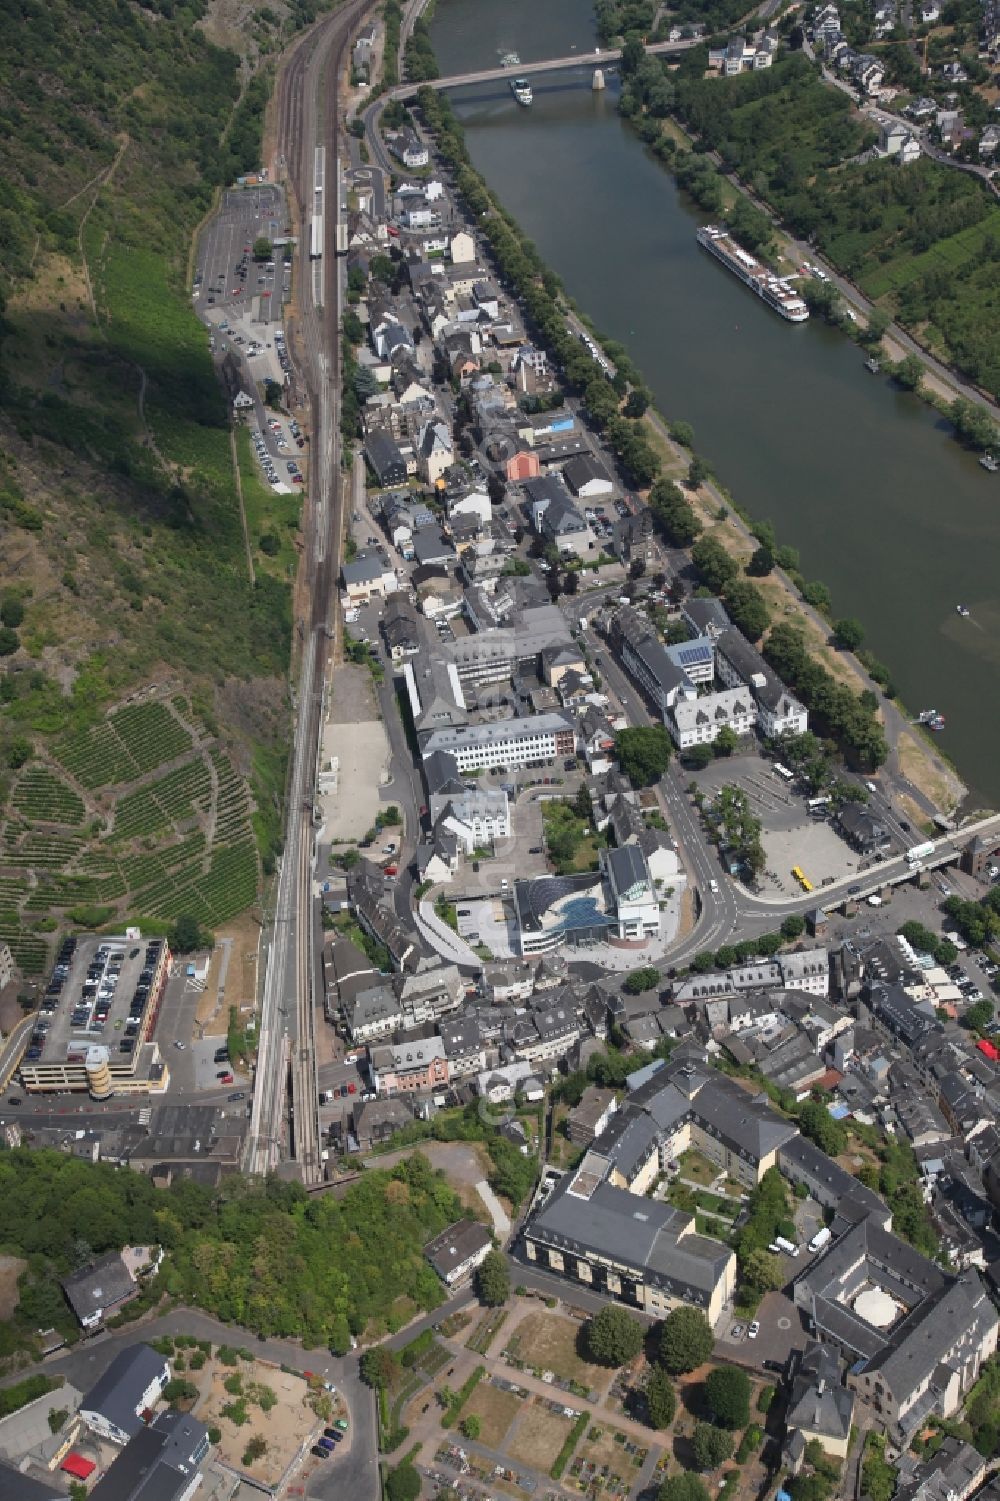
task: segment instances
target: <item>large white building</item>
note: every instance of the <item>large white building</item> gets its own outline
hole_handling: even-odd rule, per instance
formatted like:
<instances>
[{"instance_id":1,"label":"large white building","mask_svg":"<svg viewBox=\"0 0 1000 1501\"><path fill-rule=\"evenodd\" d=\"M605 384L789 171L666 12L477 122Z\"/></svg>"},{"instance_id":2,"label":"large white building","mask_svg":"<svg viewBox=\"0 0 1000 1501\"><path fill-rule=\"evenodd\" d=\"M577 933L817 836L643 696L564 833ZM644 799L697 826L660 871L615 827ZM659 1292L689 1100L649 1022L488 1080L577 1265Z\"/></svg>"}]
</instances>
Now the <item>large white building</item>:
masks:
<instances>
[{"instance_id":1,"label":"large white building","mask_svg":"<svg viewBox=\"0 0 1000 1501\"><path fill-rule=\"evenodd\" d=\"M576 754L576 736L572 716L561 711L433 730L422 740L421 750L424 760L439 751L448 752L455 760L460 773L483 768L511 768L544 763Z\"/></svg>"},{"instance_id":2,"label":"large white building","mask_svg":"<svg viewBox=\"0 0 1000 1501\"><path fill-rule=\"evenodd\" d=\"M677 746L683 750L699 744L714 742L723 728L729 728L739 737L749 734L757 722L756 704L747 689L741 687L712 692L697 698L679 700L674 704L667 722Z\"/></svg>"}]
</instances>

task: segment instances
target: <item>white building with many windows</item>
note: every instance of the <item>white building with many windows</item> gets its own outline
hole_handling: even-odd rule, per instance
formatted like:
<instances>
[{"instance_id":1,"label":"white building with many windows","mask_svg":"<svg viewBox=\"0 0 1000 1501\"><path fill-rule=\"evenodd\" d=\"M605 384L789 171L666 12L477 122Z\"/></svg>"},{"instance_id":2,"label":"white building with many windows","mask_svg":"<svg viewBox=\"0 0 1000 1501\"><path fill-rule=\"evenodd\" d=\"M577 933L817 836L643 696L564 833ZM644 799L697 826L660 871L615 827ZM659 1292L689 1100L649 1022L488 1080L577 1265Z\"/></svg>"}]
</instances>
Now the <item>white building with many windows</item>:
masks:
<instances>
[{"instance_id":1,"label":"white building with many windows","mask_svg":"<svg viewBox=\"0 0 1000 1501\"><path fill-rule=\"evenodd\" d=\"M535 715L470 725L455 726L432 731L422 739L421 749L424 760L441 750L454 757L460 774L480 768L509 768L550 762L558 758L576 755L576 734L573 719L568 713L551 712Z\"/></svg>"}]
</instances>

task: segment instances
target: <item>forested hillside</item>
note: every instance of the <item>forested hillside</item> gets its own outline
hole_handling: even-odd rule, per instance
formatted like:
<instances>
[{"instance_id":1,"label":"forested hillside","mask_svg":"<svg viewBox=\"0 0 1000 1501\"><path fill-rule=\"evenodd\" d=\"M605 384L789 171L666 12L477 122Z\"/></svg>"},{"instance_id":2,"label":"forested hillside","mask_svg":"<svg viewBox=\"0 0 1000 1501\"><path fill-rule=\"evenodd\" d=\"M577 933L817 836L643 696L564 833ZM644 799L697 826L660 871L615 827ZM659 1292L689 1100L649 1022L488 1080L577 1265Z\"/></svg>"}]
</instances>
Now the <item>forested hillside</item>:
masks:
<instances>
[{"instance_id":1,"label":"forested hillside","mask_svg":"<svg viewBox=\"0 0 1000 1501\"><path fill-rule=\"evenodd\" d=\"M75 909L79 921L94 907L139 917L171 917L171 862L186 830L216 826L215 805L197 799L205 781L218 797L217 758L252 782L256 813L244 797L225 847L239 850L240 877L228 899L214 847L190 851L216 895L180 893L209 922L239 910L258 883L256 844L268 864L278 835L286 718L285 676L291 640L290 571L252 545L257 580L251 585L237 500L227 412L190 299L189 260L193 230L211 207L216 186L257 164L273 54L320 7L312 0L245 7L238 54L209 40L221 29L214 1L0 0L4 42L0 55L0 494L0 929L30 971L46 961L45 933ZM120 793L118 737L104 726L105 715L138 690L156 697L183 721L181 734L198 754L174 806L154 810L153 829L134 819L110 851L100 843ZM125 749L125 791L141 793L144 781L166 757ZM287 505L275 524L297 528L297 507ZM156 887L156 912L144 911L142 893ZM54 778L60 790L48 801L36 791ZM144 854L168 862L147 870L135 863ZM91 752L81 779L73 749Z\"/></svg>"},{"instance_id":2,"label":"forested hillside","mask_svg":"<svg viewBox=\"0 0 1000 1501\"><path fill-rule=\"evenodd\" d=\"M29 1267L21 1276L19 1308L13 1320L0 1324L0 1359L27 1345L38 1329L55 1326L72 1338L78 1333L58 1279L99 1254L130 1244L162 1244L168 1255L146 1302L168 1293L258 1333L302 1337L308 1345L324 1343L346 1352L351 1334L402 1326L417 1308L431 1309L442 1300L441 1285L422 1254L424 1244L462 1214L460 1203L446 1181L418 1152L390 1171L369 1170L341 1196L308 1196L300 1186L270 1180L265 1187L232 1176L215 1193L182 1178L167 1190L156 1189L142 1173L84 1162L58 1152L22 1150L0 1154L0 1249L26 1258Z\"/></svg>"}]
</instances>

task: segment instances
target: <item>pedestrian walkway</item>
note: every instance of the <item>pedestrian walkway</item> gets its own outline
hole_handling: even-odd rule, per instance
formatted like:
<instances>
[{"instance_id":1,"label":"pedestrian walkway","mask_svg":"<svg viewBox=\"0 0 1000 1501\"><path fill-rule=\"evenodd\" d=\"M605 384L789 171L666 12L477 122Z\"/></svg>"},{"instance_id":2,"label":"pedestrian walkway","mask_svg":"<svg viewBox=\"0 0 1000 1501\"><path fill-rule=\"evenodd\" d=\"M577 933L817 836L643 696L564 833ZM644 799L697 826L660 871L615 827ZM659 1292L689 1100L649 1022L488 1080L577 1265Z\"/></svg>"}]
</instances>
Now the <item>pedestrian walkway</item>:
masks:
<instances>
[{"instance_id":1,"label":"pedestrian walkway","mask_svg":"<svg viewBox=\"0 0 1000 1501\"><path fill-rule=\"evenodd\" d=\"M421 935L439 955L448 962L478 971L482 969L483 961L458 935L451 927L437 916L430 901L423 900L419 904L415 917L417 927Z\"/></svg>"}]
</instances>

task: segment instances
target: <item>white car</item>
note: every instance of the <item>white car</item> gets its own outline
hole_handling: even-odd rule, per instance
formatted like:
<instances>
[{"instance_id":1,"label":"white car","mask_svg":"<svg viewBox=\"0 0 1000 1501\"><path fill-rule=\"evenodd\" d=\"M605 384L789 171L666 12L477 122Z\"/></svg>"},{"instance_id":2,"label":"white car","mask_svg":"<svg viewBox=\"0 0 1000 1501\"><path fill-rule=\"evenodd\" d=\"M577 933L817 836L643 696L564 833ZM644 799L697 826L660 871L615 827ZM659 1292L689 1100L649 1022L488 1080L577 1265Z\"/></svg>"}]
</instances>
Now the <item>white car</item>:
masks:
<instances>
[{"instance_id":1,"label":"white car","mask_svg":"<svg viewBox=\"0 0 1000 1501\"><path fill-rule=\"evenodd\" d=\"M747 1330L747 1337L750 1339L755 1339L760 1333L761 1326L759 1321L754 1320L749 1326Z\"/></svg>"}]
</instances>

